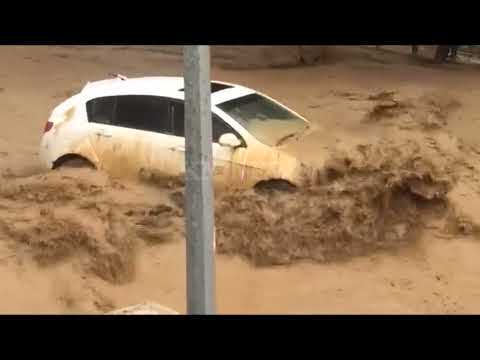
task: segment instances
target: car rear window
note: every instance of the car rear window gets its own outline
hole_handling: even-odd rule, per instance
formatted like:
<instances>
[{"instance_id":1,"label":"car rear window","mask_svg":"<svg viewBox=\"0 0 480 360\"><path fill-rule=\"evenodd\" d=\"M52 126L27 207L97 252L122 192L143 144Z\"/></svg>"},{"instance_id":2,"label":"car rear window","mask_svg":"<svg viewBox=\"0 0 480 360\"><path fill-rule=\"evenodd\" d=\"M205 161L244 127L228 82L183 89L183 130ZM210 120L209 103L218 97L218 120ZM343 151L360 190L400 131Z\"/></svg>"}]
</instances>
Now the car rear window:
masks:
<instances>
[{"instance_id":1,"label":"car rear window","mask_svg":"<svg viewBox=\"0 0 480 360\"><path fill-rule=\"evenodd\" d=\"M99 123L104 124L113 124L115 104L116 104L116 97L112 96L108 97L104 97L91 100L87 102L87 113L89 122Z\"/></svg>"}]
</instances>

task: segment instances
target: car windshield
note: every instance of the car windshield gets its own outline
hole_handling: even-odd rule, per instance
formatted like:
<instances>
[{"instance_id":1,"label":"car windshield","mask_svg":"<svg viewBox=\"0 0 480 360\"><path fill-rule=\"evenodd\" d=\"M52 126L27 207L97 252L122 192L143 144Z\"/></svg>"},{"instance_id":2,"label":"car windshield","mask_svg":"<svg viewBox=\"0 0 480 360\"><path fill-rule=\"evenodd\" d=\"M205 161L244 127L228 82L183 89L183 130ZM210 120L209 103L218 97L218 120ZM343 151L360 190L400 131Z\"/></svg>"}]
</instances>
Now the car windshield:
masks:
<instances>
[{"instance_id":1,"label":"car windshield","mask_svg":"<svg viewBox=\"0 0 480 360\"><path fill-rule=\"evenodd\" d=\"M217 105L218 109L219 108L237 121L258 140L270 146L278 146L285 140L308 129L308 123L290 111L271 100L258 94L251 94L246 96L225 102Z\"/></svg>"}]
</instances>

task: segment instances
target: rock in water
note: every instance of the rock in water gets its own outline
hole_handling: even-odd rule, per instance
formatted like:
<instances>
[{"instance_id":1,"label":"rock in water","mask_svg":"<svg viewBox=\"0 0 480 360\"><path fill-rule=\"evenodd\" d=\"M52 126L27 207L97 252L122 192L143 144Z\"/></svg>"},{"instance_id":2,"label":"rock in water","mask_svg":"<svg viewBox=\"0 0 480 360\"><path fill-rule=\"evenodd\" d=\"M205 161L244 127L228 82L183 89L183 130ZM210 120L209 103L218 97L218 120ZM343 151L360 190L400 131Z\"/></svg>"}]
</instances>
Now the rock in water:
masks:
<instances>
[{"instance_id":1,"label":"rock in water","mask_svg":"<svg viewBox=\"0 0 480 360\"><path fill-rule=\"evenodd\" d=\"M179 313L171 309L156 303L149 302L145 302L140 304L112 311L105 315L178 315Z\"/></svg>"}]
</instances>

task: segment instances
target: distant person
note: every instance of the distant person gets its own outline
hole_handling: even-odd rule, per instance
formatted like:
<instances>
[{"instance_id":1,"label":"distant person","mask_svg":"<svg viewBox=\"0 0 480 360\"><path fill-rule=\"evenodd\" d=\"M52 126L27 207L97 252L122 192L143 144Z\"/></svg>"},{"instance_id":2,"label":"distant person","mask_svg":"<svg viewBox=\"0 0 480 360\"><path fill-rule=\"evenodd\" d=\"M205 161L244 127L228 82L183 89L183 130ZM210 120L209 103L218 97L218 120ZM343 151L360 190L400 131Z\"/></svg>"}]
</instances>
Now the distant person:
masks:
<instances>
[{"instance_id":1,"label":"distant person","mask_svg":"<svg viewBox=\"0 0 480 360\"><path fill-rule=\"evenodd\" d=\"M418 50L419 46L417 45L412 45L412 54L413 56L417 56L418 54Z\"/></svg>"},{"instance_id":2,"label":"distant person","mask_svg":"<svg viewBox=\"0 0 480 360\"><path fill-rule=\"evenodd\" d=\"M444 62L448 60L453 61L455 61L457 57L457 53L459 46L457 45L446 45L448 46L441 45L443 46L438 46L435 58L437 62L442 63L440 62Z\"/></svg>"},{"instance_id":3,"label":"distant person","mask_svg":"<svg viewBox=\"0 0 480 360\"><path fill-rule=\"evenodd\" d=\"M457 53L459 46L457 45L450 45L449 48L449 57L450 59L455 61L457 57Z\"/></svg>"},{"instance_id":4,"label":"distant person","mask_svg":"<svg viewBox=\"0 0 480 360\"><path fill-rule=\"evenodd\" d=\"M445 62L447 59L450 52L450 50L451 46L439 45L436 50L435 57L435 62L440 63Z\"/></svg>"}]
</instances>

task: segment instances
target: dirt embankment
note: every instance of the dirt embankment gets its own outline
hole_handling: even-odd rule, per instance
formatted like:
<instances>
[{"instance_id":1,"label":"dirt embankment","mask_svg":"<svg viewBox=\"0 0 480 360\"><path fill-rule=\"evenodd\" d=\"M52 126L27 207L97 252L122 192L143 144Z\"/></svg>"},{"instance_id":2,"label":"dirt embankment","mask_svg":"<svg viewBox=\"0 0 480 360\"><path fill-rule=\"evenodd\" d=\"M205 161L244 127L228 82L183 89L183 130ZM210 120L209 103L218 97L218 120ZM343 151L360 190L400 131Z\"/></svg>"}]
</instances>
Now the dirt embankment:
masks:
<instances>
[{"instance_id":1,"label":"dirt embankment","mask_svg":"<svg viewBox=\"0 0 480 360\"><path fill-rule=\"evenodd\" d=\"M235 69L277 68L310 65L327 62L331 59L335 51L333 46L211 46L212 63L224 68ZM149 46L144 48L149 51L175 55L181 55L183 51L183 46Z\"/></svg>"}]
</instances>

